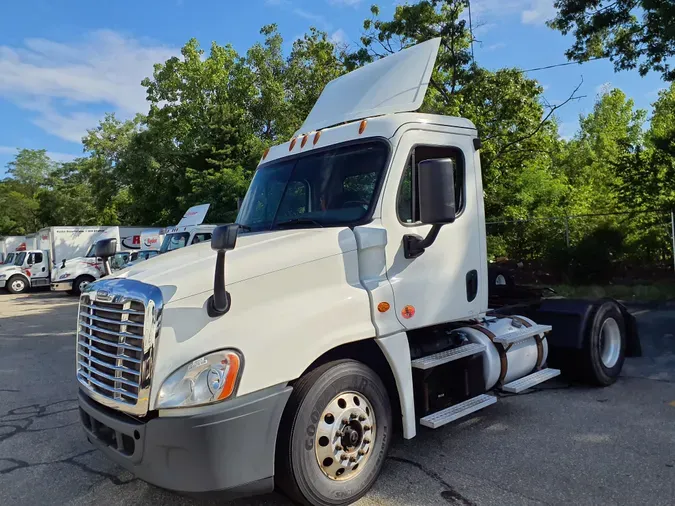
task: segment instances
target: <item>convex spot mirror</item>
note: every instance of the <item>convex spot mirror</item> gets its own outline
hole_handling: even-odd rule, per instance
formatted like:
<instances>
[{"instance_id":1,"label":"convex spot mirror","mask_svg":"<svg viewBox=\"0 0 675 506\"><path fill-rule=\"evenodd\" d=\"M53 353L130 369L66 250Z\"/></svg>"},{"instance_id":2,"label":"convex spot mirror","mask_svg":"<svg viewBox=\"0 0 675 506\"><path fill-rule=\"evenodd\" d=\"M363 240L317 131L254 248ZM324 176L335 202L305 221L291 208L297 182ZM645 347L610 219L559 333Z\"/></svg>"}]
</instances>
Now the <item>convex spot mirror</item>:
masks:
<instances>
[{"instance_id":1,"label":"convex spot mirror","mask_svg":"<svg viewBox=\"0 0 675 506\"><path fill-rule=\"evenodd\" d=\"M454 181L455 165L453 160L449 158L433 159L421 161L418 165L418 180L420 200L420 221L425 224L441 225L455 222L456 212L455 189Z\"/></svg>"}]
</instances>

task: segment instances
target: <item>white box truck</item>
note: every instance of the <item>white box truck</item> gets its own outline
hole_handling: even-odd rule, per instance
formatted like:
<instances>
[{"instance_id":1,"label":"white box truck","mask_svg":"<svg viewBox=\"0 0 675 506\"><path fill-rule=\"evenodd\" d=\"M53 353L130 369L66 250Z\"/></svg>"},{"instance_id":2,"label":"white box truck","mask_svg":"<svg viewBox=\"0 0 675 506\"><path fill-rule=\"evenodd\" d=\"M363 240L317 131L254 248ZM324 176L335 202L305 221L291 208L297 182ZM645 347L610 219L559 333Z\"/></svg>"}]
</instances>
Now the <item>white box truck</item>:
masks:
<instances>
[{"instance_id":1,"label":"white box truck","mask_svg":"<svg viewBox=\"0 0 675 506\"><path fill-rule=\"evenodd\" d=\"M145 481L167 489L189 493L216 491L225 497L271 491L276 485L296 502L313 505L346 505L358 500L373 485L383 465L395 430L410 440L421 430L434 429L498 402L494 390L517 393L559 374L581 372L592 384L609 385L619 376L625 356L640 353L635 321L618 302L538 299L496 309L490 306L484 209L478 132L467 119L415 113L424 98L439 46L436 38L337 78L326 87L296 137L265 152L234 224L216 228L211 242L163 255L86 286L80 300L76 337L80 416L87 438L107 456ZM109 244L100 243L99 256L114 254Z\"/></svg>"},{"instance_id":2,"label":"white box truck","mask_svg":"<svg viewBox=\"0 0 675 506\"><path fill-rule=\"evenodd\" d=\"M25 251L25 246L26 236L7 236L0 239L0 265L6 265L11 264L14 262L16 251Z\"/></svg>"},{"instance_id":3,"label":"white box truck","mask_svg":"<svg viewBox=\"0 0 675 506\"><path fill-rule=\"evenodd\" d=\"M128 261L131 252L140 249L141 243L140 236L145 227L114 227L100 227L97 235L89 240L86 249L80 248L75 252L63 257L55 256L55 264L52 268L51 277L51 291L67 291L72 294L79 295L82 289L88 284L104 275L103 261L95 256L95 245L97 241L108 238L114 238L118 247L115 256L112 260L113 268L118 269ZM59 233L59 227L53 227L57 236Z\"/></svg>"}]
</instances>

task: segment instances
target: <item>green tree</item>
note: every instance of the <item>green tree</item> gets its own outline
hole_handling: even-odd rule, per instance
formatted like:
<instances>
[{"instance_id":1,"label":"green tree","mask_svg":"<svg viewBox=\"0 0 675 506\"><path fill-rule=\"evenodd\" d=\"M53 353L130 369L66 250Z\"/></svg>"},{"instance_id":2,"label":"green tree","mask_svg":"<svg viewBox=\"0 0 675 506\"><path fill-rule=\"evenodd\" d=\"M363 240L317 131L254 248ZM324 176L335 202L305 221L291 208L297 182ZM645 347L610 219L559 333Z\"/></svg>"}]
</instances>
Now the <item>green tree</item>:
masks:
<instances>
[{"instance_id":1,"label":"green tree","mask_svg":"<svg viewBox=\"0 0 675 506\"><path fill-rule=\"evenodd\" d=\"M641 75L645 75L651 70L661 72L665 80L672 82L675 78L675 71L668 60L675 55L675 31L671 28L675 17L675 4L670 0L556 0L555 5L558 11L557 16L548 23L550 27L559 31L565 35L572 33L576 41L566 52L568 59L579 62L583 62L595 58L609 58L614 64L616 71L638 68Z\"/></svg>"}]
</instances>

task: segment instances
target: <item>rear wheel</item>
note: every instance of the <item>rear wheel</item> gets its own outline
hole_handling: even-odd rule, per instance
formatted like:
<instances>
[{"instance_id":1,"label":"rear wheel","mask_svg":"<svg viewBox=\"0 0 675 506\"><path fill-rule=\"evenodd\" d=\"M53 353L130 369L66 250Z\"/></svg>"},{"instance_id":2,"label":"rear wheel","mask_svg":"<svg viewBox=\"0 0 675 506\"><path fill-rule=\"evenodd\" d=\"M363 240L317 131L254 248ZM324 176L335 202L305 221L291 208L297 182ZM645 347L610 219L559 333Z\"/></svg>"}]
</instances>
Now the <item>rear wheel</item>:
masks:
<instances>
[{"instance_id":1,"label":"rear wheel","mask_svg":"<svg viewBox=\"0 0 675 506\"><path fill-rule=\"evenodd\" d=\"M74 295L79 296L86 287L96 279L89 275L82 275L75 279L73 283L73 289L68 292Z\"/></svg>"},{"instance_id":2,"label":"rear wheel","mask_svg":"<svg viewBox=\"0 0 675 506\"><path fill-rule=\"evenodd\" d=\"M584 371L587 380L595 384L606 386L613 384L619 376L625 359L626 337L625 323L622 313L614 302L606 302L597 309L585 343L584 354Z\"/></svg>"},{"instance_id":3,"label":"rear wheel","mask_svg":"<svg viewBox=\"0 0 675 506\"><path fill-rule=\"evenodd\" d=\"M28 288L28 283L23 277L19 276L14 276L9 279L6 286L9 292L13 294L18 294L26 292Z\"/></svg>"},{"instance_id":4,"label":"rear wheel","mask_svg":"<svg viewBox=\"0 0 675 506\"><path fill-rule=\"evenodd\" d=\"M278 436L276 481L278 486L291 498L301 504L323 506L349 505L364 495L372 485L382 469L391 438L391 409L387 391L377 374L360 362L345 360L326 364L310 372L296 383L284 415Z\"/></svg>"}]
</instances>

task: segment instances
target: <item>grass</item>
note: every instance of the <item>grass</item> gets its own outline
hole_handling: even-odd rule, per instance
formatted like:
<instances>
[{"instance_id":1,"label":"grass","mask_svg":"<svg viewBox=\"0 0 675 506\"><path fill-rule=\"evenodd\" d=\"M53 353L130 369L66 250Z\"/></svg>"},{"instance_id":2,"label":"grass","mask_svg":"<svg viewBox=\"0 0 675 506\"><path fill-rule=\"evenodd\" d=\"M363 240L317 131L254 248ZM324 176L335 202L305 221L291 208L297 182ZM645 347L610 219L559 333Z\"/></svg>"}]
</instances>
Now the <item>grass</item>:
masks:
<instances>
[{"instance_id":1,"label":"grass","mask_svg":"<svg viewBox=\"0 0 675 506\"><path fill-rule=\"evenodd\" d=\"M675 299L675 284L669 283L652 283L654 284L616 285L558 285L550 287L555 290L557 294L567 297L586 298L597 298L608 297L621 300L632 301L642 301L646 302L657 301L665 301Z\"/></svg>"}]
</instances>

